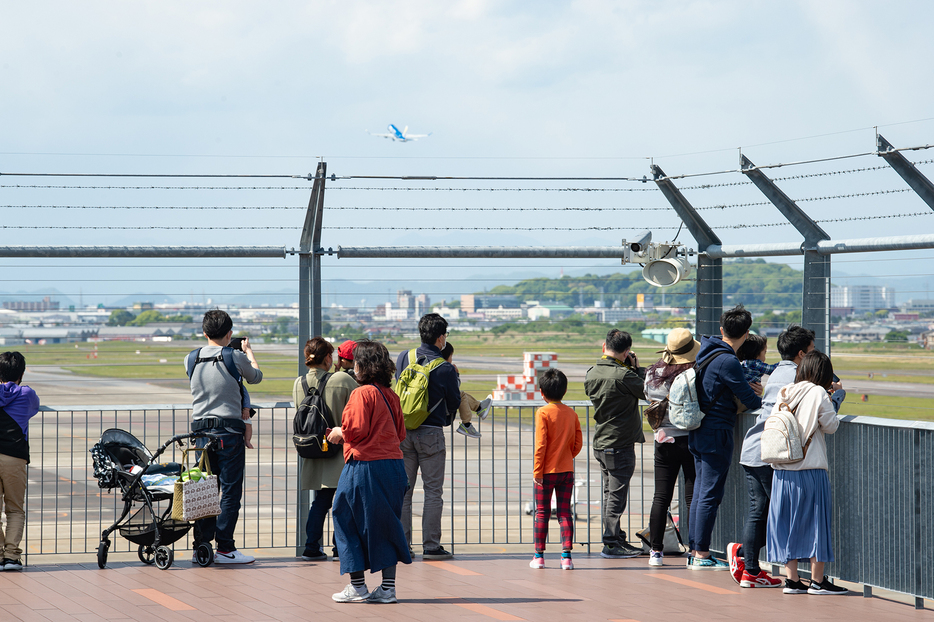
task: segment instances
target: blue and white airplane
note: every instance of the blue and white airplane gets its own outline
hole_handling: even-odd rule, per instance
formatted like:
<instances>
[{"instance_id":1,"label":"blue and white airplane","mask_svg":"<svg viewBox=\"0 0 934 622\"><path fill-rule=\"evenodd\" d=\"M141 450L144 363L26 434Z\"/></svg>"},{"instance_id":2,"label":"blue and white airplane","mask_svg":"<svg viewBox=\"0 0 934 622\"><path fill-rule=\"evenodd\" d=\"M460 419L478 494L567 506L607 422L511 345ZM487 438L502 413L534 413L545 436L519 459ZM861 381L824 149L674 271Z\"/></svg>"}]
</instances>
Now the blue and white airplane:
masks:
<instances>
[{"instance_id":1,"label":"blue and white airplane","mask_svg":"<svg viewBox=\"0 0 934 622\"><path fill-rule=\"evenodd\" d=\"M409 142L418 140L420 138L429 137L431 133L422 135L416 134L409 134L407 125L401 132L395 125L391 124L387 126L390 133L384 134L375 134L369 133L373 136L387 138L399 142Z\"/></svg>"}]
</instances>

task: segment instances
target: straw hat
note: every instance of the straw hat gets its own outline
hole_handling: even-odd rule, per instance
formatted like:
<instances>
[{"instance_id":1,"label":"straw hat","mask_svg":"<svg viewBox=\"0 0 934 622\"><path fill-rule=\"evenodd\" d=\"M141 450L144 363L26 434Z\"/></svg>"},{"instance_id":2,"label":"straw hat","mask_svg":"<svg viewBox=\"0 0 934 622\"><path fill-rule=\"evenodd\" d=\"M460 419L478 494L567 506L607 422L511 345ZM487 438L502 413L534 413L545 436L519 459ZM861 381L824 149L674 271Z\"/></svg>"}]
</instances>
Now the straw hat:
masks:
<instances>
[{"instance_id":1,"label":"straw hat","mask_svg":"<svg viewBox=\"0 0 934 622\"><path fill-rule=\"evenodd\" d=\"M700 347L700 343L694 339L692 333L688 330L684 328L676 328L670 332L667 338L667 348L658 352L663 353L662 358L666 364L682 364L694 362Z\"/></svg>"}]
</instances>

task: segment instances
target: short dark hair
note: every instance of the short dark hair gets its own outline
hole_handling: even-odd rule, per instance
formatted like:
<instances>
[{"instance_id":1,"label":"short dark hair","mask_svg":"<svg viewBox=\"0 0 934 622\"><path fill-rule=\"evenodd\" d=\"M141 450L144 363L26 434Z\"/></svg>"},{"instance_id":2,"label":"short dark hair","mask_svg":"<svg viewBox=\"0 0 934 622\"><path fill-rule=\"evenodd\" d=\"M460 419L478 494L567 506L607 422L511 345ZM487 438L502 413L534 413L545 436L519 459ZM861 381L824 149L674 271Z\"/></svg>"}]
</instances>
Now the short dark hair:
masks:
<instances>
[{"instance_id":1,"label":"short dark hair","mask_svg":"<svg viewBox=\"0 0 934 622\"><path fill-rule=\"evenodd\" d=\"M441 358L446 360L450 358L454 353L454 349L453 345L449 342L447 342L444 348L441 349Z\"/></svg>"},{"instance_id":2,"label":"short dark hair","mask_svg":"<svg viewBox=\"0 0 934 622\"><path fill-rule=\"evenodd\" d=\"M18 382L22 380L26 367L25 357L19 351L9 351L0 353L0 382Z\"/></svg>"},{"instance_id":3,"label":"short dark hair","mask_svg":"<svg viewBox=\"0 0 934 622\"><path fill-rule=\"evenodd\" d=\"M387 387L391 384L396 368L385 345L377 341L363 339L357 341L357 347L354 353L354 360L356 371L356 380L360 385L377 384Z\"/></svg>"},{"instance_id":4,"label":"short dark hair","mask_svg":"<svg viewBox=\"0 0 934 622\"><path fill-rule=\"evenodd\" d=\"M425 315L420 318L418 326L421 342L427 344L434 344L439 338L447 333L448 323L442 316L436 313L431 313Z\"/></svg>"},{"instance_id":5,"label":"short dark hair","mask_svg":"<svg viewBox=\"0 0 934 622\"><path fill-rule=\"evenodd\" d=\"M808 381L829 390L833 381L833 367L829 356L817 350L813 350L805 355L797 369L795 382Z\"/></svg>"},{"instance_id":6,"label":"short dark hair","mask_svg":"<svg viewBox=\"0 0 934 622\"><path fill-rule=\"evenodd\" d=\"M757 359L761 353L767 346L767 342L766 338L759 335L750 333L745 341L737 351L737 358L741 361Z\"/></svg>"},{"instance_id":7,"label":"short dark hair","mask_svg":"<svg viewBox=\"0 0 934 622\"><path fill-rule=\"evenodd\" d=\"M605 348L617 354L621 354L632 347L632 338L629 333L618 329L611 329L607 334L605 342Z\"/></svg>"},{"instance_id":8,"label":"short dark hair","mask_svg":"<svg viewBox=\"0 0 934 622\"><path fill-rule=\"evenodd\" d=\"M555 401L559 401L563 398L567 391L568 380L565 374L557 368L548 368L542 375L540 379L540 388L542 395L546 400Z\"/></svg>"},{"instance_id":9,"label":"short dark hair","mask_svg":"<svg viewBox=\"0 0 934 622\"><path fill-rule=\"evenodd\" d=\"M334 352L334 346L320 335L306 341L304 348L305 363L306 367L321 366L325 359Z\"/></svg>"},{"instance_id":10,"label":"short dark hair","mask_svg":"<svg viewBox=\"0 0 934 622\"><path fill-rule=\"evenodd\" d=\"M798 325L791 325L779 335L777 341L777 347L782 360L794 360L800 351L807 353L809 345L815 340L815 332Z\"/></svg>"},{"instance_id":11,"label":"short dark hair","mask_svg":"<svg viewBox=\"0 0 934 622\"><path fill-rule=\"evenodd\" d=\"M752 317L750 312L744 308L743 304L738 304L733 308L722 313L720 319L720 326L723 330L726 337L733 339L737 339L741 337L748 331L752 324Z\"/></svg>"},{"instance_id":12,"label":"short dark hair","mask_svg":"<svg viewBox=\"0 0 934 622\"><path fill-rule=\"evenodd\" d=\"M210 339L214 340L225 337L232 329L233 324L229 315L224 310L214 309L206 312L203 318L202 327L204 334Z\"/></svg>"}]
</instances>

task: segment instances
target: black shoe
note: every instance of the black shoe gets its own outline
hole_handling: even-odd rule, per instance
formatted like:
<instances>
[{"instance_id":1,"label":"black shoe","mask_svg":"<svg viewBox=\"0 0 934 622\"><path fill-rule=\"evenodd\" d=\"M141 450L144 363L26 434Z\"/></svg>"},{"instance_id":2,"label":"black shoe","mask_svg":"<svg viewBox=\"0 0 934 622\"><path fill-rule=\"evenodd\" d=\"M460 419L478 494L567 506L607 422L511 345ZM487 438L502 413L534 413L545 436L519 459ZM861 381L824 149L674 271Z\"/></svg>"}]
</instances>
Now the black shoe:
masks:
<instances>
[{"instance_id":1,"label":"black shoe","mask_svg":"<svg viewBox=\"0 0 934 622\"><path fill-rule=\"evenodd\" d=\"M5 571L19 571L23 570L23 566L21 562L22 561L5 558L0 561L0 570Z\"/></svg>"},{"instance_id":2,"label":"black shoe","mask_svg":"<svg viewBox=\"0 0 934 622\"><path fill-rule=\"evenodd\" d=\"M301 559L305 561L327 561L327 556L322 550L318 550L306 548L301 555Z\"/></svg>"},{"instance_id":3,"label":"black shoe","mask_svg":"<svg viewBox=\"0 0 934 622\"><path fill-rule=\"evenodd\" d=\"M451 559L454 555L441 547L436 548L438 549L428 550L423 551L423 559L428 560L442 560Z\"/></svg>"},{"instance_id":4,"label":"black shoe","mask_svg":"<svg viewBox=\"0 0 934 622\"><path fill-rule=\"evenodd\" d=\"M807 593L813 595L841 595L849 591L845 588L832 584L826 576L819 582L811 582Z\"/></svg>"},{"instance_id":5,"label":"black shoe","mask_svg":"<svg viewBox=\"0 0 934 622\"><path fill-rule=\"evenodd\" d=\"M332 560L335 561L339 561L339 556L337 548L333 548L332 551Z\"/></svg>"},{"instance_id":6,"label":"black shoe","mask_svg":"<svg viewBox=\"0 0 934 622\"><path fill-rule=\"evenodd\" d=\"M802 580L794 581L786 577L785 581L785 585L783 589L783 594L807 594L809 591L809 587Z\"/></svg>"},{"instance_id":7,"label":"black shoe","mask_svg":"<svg viewBox=\"0 0 934 622\"><path fill-rule=\"evenodd\" d=\"M628 543L623 542L613 546L605 546L601 552L601 556L605 558L630 558L639 556L643 554L643 549L630 546Z\"/></svg>"}]
</instances>

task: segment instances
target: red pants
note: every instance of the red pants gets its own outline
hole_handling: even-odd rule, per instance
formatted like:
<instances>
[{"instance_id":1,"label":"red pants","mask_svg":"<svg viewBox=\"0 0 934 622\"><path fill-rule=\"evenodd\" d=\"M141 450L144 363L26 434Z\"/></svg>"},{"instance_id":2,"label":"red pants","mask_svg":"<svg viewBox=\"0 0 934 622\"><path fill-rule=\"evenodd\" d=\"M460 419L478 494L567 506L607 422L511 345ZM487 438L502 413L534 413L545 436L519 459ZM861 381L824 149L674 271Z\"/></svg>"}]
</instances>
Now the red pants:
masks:
<instances>
[{"instance_id":1,"label":"red pants","mask_svg":"<svg viewBox=\"0 0 934 622\"><path fill-rule=\"evenodd\" d=\"M575 481L573 472L556 473L545 474L543 478L543 484L534 486L535 501L536 509L534 519L534 545L537 552L545 550L551 511L552 492L554 492L557 503L557 515L560 527L562 550L571 550L573 535L573 521L570 504Z\"/></svg>"}]
</instances>

